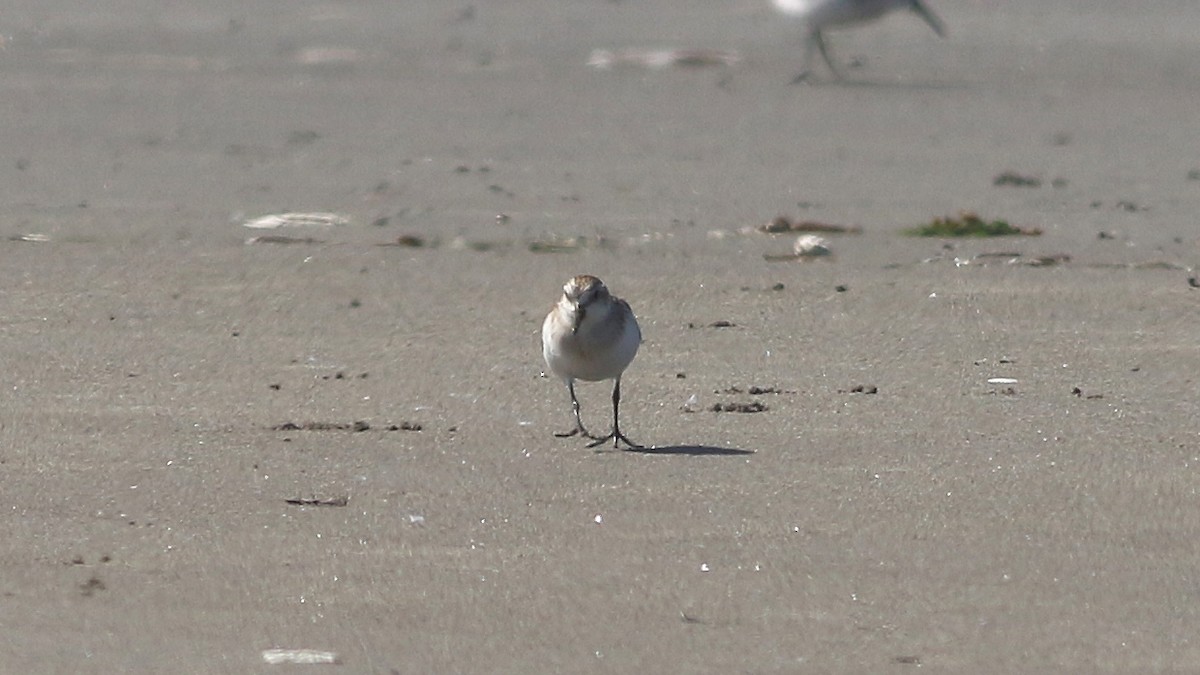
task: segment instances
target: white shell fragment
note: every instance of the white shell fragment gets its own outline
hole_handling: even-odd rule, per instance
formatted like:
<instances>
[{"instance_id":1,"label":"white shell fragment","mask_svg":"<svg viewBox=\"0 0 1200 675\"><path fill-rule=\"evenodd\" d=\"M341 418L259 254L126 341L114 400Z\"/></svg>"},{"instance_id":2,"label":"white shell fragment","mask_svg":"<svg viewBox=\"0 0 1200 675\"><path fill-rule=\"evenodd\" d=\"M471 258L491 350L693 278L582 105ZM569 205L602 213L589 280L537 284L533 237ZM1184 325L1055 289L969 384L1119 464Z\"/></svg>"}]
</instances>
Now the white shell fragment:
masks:
<instances>
[{"instance_id":1,"label":"white shell fragment","mask_svg":"<svg viewBox=\"0 0 1200 675\"><path fill-rule=\"evenodd\" d=\"M12 236L8 239L12 241L18 241L42 243L51 241L49 235L38 233L25 233Z\"/></svg>"},{"instance_id":2,"label":"white shell fragment","mask_svg":"<svg viewBox=\"0 0 1200 675\"><path fill-rule=\"evenodd\" d=\"M715 49L643 49L631 48L615 51L596 49L589 55L588 66L599 69L609 69L615 66L628 65L656 69L672 66L688 66L692 67L711 66L730 66L738 62L739 58L738 52Z\"/></svg>"},{"instance_id":3,"label":"white shell fragment","mask_svg":"<svg viewBox=\"0 0 1200 675\"><path fill-rule=\"evenodd\" d=\"M987 379L987 384L1017 384L1018 380L1014 378L997 377Z\"/></svg>"},{"instance_id":4,"label":"white shell fragment","mask_svg":"<svg viewBox=\"0 0 1200 675\"><path fill-rule=\"evenodd\" d=\"M818 257L831 255L831 251L826 240L814 234L803 234L798 237L794 244L793 249L795 255L799 257Z\"/></svg>"},{"instance_id":5,"label":"white shell fragment","mask_svg":"<svg viewBox=\"0 0 1200 675\"><path fill-rule=\"evenodd\" d=\"M680 408L685 412L695 412L699 405L699 398L694 392Z\"/></svg>"},{"instance_id":6,"label":"white shell fragment","mask_svg":"<svg viewBox=\"0 0 1200 675\"><path fill-rule=\"evenodd\" d=\"M339 664L339 657L335 652L305 649L269 649L262 652L262 657L265 662L272 665L285 664Z\"/></svg>"},{"instance_id":7,"label":"white shell fragment","mask_svg":"<svg viewBox=\"0 0 1200 675\"><path fill-rule=\"evenodd\" d=\"M243 242L247 245L270 244L318 244L322 241L309 237L292 237L284 235L260 235L248 238Z\"/></svg>"},{"instance_id":8,"label":"white shell fragment","mask_svg":"<svg viewBox=\"0 0 1200 675\"><path fill-rule=\"evenodd\" d=\"M282 227L305 226L343 226L349 224L349 219L338 214L330 213L285 213L266 215L243 223L244 227L255 229L272 229Z\"/></svg>"}]
</instances>

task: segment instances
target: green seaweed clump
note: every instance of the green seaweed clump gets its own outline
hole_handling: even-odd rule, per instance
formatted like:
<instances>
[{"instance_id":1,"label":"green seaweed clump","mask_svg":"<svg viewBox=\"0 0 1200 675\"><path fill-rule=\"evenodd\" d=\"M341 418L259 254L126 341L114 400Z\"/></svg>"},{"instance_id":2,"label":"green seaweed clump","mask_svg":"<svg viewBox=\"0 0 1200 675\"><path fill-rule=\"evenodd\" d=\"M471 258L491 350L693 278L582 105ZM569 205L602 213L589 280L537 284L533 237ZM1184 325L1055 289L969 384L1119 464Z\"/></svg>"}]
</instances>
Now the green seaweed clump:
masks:
<instances>
[{"instance_id":1,"label":"green seaweed clump","mask_svg":"<svg viewBox=\"0 0 1200 675\"><path fill-rule=\"evenodd\" d=\"M904 233L911 236L947 238L954 237L990 237L1016 235L1036 236L1041 234L1041 230L1016 227L1003 220L985 221L973 212L962 211L957 218L947 217L939 217L927 224L905 230Z\"/></svg>"}]
</instances>

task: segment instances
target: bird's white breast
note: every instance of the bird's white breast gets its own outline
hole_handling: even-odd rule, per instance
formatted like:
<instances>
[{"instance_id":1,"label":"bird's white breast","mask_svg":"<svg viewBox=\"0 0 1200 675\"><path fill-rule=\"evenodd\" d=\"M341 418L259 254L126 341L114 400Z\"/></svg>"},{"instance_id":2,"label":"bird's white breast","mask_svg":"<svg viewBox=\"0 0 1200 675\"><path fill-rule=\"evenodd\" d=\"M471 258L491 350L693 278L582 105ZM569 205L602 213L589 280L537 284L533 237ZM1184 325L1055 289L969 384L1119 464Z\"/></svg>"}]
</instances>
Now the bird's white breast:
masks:
<instances>
[{"instance_id":1,"label":"bird's white breast","mask_svg":"<svg viewBox=\"0 0 1200 675\"><path fill-rule=\"evenodd\" d=\"M802 19L815 28L853 24L873 20L892 10L897 9L906 4L901 0L772 0L776 8L783 13Z\"/></svg>"},{"instance_id":2,"label":"bird's white breast","mask_svg":"<svg viewBox=\"0 0 1200 675\"><path fill-rule=\"evenodd\" d=\"M816 2L813 0L772 0L773 4L780 12L791 15L802 17L809 13Z\"/></svg>"},{"instance_id":3,"label":"bird's white breast","mask_svg":"<svg viewBox=\"0 0 1200 675\"><path fill-rule=\"evenodd\" d=\"M594 381L616 378L627 368L637 353L641 340L640 331L632 314L617 315L628 311L625 305L613 303L605 307L591 307L586 313L577 331L572 332L573 312L567 307L559 306L547 316L543 326L543 355L549 369L561 378Z\"/></svg>"}]
</instances>

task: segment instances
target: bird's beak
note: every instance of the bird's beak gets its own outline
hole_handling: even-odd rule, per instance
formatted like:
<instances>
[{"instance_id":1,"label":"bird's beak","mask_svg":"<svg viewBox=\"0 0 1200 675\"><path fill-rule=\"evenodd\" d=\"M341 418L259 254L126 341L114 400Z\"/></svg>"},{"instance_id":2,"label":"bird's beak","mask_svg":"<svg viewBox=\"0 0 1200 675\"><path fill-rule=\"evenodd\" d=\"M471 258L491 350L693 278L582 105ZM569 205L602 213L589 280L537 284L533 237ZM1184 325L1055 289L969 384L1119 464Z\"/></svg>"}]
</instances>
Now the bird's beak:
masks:
<instances>
[{"instance_id":1,"label":"bird's beak","mask_svg":"<svg viewBox=\"0 0 1200 675\"><path fill-rule=\"evenodd\" d=\"M938 36L945 37L946 31L944 24L921 0L913 0L911 6L914 12L918 14L934 31Z\"/></svg>"}]
</instances>

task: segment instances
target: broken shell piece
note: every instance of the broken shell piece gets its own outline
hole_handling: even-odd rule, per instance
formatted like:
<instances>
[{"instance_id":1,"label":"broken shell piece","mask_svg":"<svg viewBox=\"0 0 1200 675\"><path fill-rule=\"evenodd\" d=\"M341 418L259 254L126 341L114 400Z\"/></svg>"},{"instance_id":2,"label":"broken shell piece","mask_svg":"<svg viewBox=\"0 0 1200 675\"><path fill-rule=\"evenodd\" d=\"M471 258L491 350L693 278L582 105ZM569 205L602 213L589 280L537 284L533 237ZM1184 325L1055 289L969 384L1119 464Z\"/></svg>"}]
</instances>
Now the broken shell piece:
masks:
<instances>
[{"instance_id":1,"label":"broken shell piece","mask_svg":"<svg viewBox=\"0 0 1200 675\"><path fill-rule=\"evenodd\" d=\"M794 254L798 257L818 257L831 255L831 251L826 240L814 234L805 234L798 237L793 247Z\"/></svg>"},{"instance_id":2,"label":"broken shell piece","mask_svg":"<svg viewBox=\"0 0 1200 675\"><path fill-rule=\"evenodd\" d=\"M608 69L620 65L629 65L655 69L671 66L686 66L690 67L711 66L731 66L739 60L738 52L712 49L641 49L632 48L614 51L597 49L590 54L587 65L599 69Z\"/></svg>"},{"instance_id":3,"label":"broken shell piece","mask_svg":"<svg viewBox=\"0 0 1200 675\"><path fill-rule=\"evenodd\" d=\"M997 377L987 379L987 384L1014 384L1018 383L1018 380L1014 378Z\"/></svg>"},{"instance_id":4,"label":"broken shell piece","mask_svg":"<svg viewBox=\"0 0 1200 675\"><path fill-rule=\"evenodd\" d=\"M338 655L334 652L308 649L270 649L262 651L262 658L268 664L336 664L340 662Z\"/></svg>"},{"instance_id":5,"label":"broken shell piece","mask_svg":"<svg viewBox=\"0 0 1200 675\"><path fill-rule=\"evenodd\" d=\"M292 237L284 235L260 235L246 239L245 245L268 244L318 244L325 243L320 240L309 237Z\"/></svg>"},{"instance_id":6,"label":"broken shell piece","mask_svg":"<svg viewBox=\"0 0 1200 675\"><path fill-rule=\"evenodd\" d=\"M8 240L15 241L33 242L42 243L51 241L49 235L38 233L26 233L11 236Z\"/></svg>"},{"instance_id":7,"label":"broken shell piece","mask_svg":"<svg viewBox=\"0 0 1200 675\"><path fill-rule=\"evenodd\" d=\"M264 216L243 223L244 227L255 229L272 229L281 227L304 226L343 226L349 224L349 219L338 214L330 213L283 213Z\"/></svg>"},{"instance_id":8,"label":"broken shell piece","mask_svg":"<svg viewBox=\"0 0 1200 675\"><path fill-rule=\"evenodd\" d=\"M689 413L694 412L697 410L699 403L699 398L694 392L681 407L681 411Z\"/></svg>"}]
</instances>

